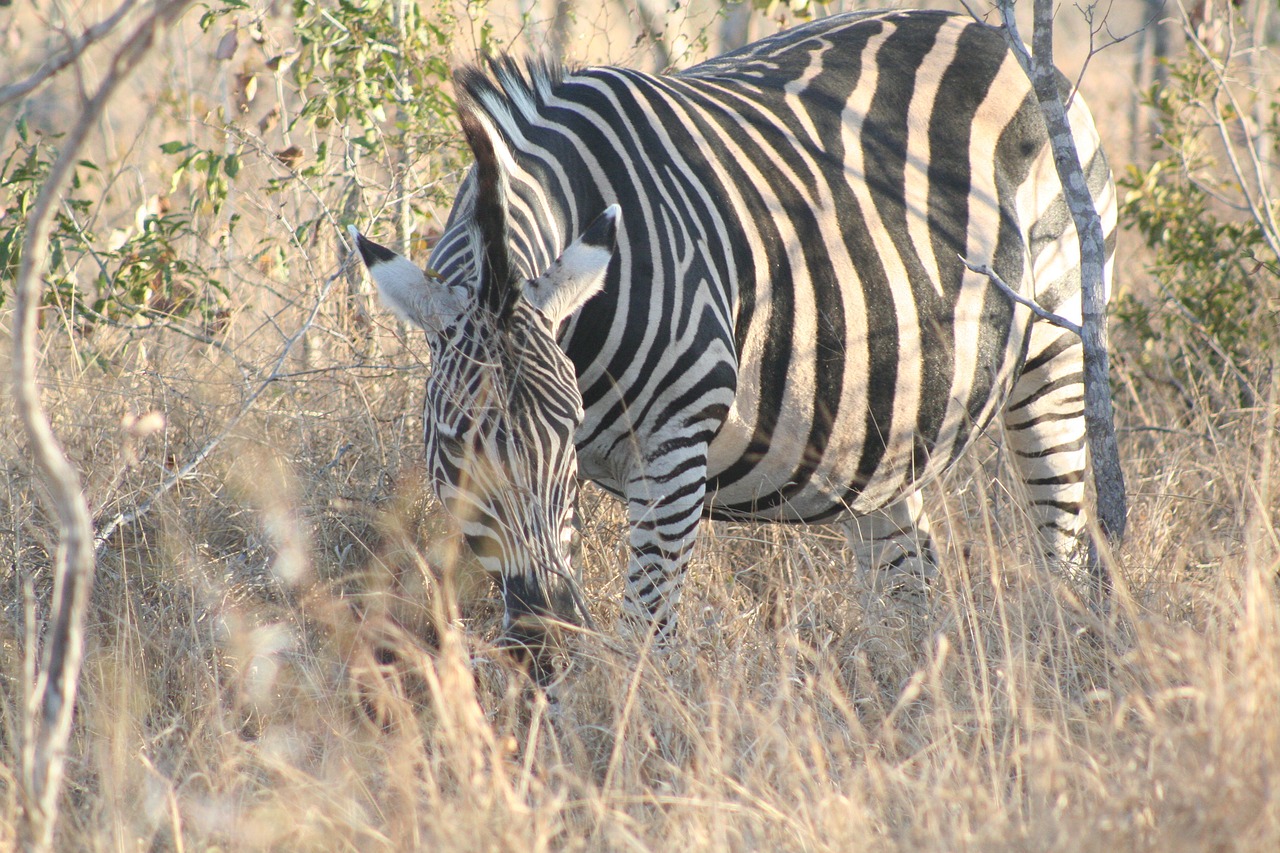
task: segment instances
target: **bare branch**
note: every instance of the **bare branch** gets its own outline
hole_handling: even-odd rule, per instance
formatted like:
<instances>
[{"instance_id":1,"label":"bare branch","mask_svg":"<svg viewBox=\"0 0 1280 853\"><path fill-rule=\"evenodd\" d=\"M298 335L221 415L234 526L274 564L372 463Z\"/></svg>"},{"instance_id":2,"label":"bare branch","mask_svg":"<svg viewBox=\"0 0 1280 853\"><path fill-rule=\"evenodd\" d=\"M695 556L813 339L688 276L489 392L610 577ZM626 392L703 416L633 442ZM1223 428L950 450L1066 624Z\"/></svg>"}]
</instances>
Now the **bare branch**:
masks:
<instances>
[{"instance_id":1,"label":"bare branch","mask_svg":"<svg viewBox=\"0 0 1280 853\"><path fill-rule=\"evenodd\" d=\"M985 16L979 14L971 4L971 0L960 0L961 3L973 18L977 22L986 25Z\"/></svg>"},{"instance_id":2,"label":"bare branch","mask_svg":"<svg viewBox=\"0 0 1280 853\"><path fill-rule=\"evenodd\" d=\"M1243 110L1229 84L1223 64L1215 58L1197 34L1188 17L1184 6L1179 2L1185 36L1188 42L1212 70L1217 82L1212 104L1203 106L1218 135L1234 177L1250 214L1261 230L1271 251L1280 257L1280 228L1277 224L1271 205L1266 198L1267 189L1260 157L1245 118L1249 114ZM1238 157L1218 100L1225 96L1241 129L1252 178L1262 198L1255 198Z\"/></svg>"},{"instance_id":3,"label":"bare branch","mask_svg":"<svg viewBox=\"0 0 1280 853\"><path fill-rule=\"evenodd\" d=\"M1034 314L1052 324L1065 329L1079 336L1084 334L1081 326L1063 317L1045 309L1033 301L1019 294L1002 279L990 266L985 264L975 265L961 255L960 260L969 270L985 276L1007 296L1013 301L1030 309Z\"/></svg>"},{"instance_id":4,"label":"bare branch","mask_svg":"<svg viewBox=\"0 0 1280 853\"><path fill-rule=\"evenodd\" d=\"M65 756L83 654L83 622L93 578L92 527L79 476L61 449L39 399L37 377L36 312L41 301L52 221L62 188L70 176L83 144L118 88L150 50L158 30L174 22L192 0L161 1L116 51L95 94L82 106L78 121L63 139L62 148L30 210L18 273L14 283L13 378L15 407L37 465L47 483L60 534L51 612L52 616L31 695L30 713L35 717L27 731L31 740L23 745L22 784L25 796L21 834L23 846L31 851L51 848ZM72 63L81 53L71 52L65 63ZM131 4L127 2L118 13L122 15Z\"/></svg>"},{"instance_id":5,"label":"bare branch","mask_svg":"<svg viewBox=\"0 0 1280 853\"><path fill-rule=\"evenodd\" d=\"M56 55L46 60L39 69L24 80L0 87L0 107L24 97L32 92L47 80L79 59L87 49L110 33L124 18L136 4L136 0L123 0L121 6L107 18L87 28L80 37L72 40L69 45Z\"/></svg>"},{"instance_id":6,"label":"bare branch","mask_svg":"<svg viewBox=\"0 0 1280 853\"><path fill-rule=\"evenodd\" d=\"M265 390L273 384L291 375L281 371L295 344L302 339L313 326L320 309L336 282L345 277L348 267L354 262L355 254L349 253L341 266L326 280L316 301L304 322L284 343L280 353L270 371L244 401L237 412L226 422L220 432L208 441L180 468L168 476L150 496L132 510L119 513L99 529L95 539L95 556L101 557L114 533L123 525L137 520L149 512L157 501L179 483L191 477L195 471L228 436L248 413Z\"/></svg>"},{"instance_id":7,"label":"bare branch","mask_svg":"<svg viewBox=\"0 0 1280 853\"><path fill-rule=\"evenodd\" d=\"M1126 34L1119 36L1112 34L1107 20L1115 2L1109 2L1101 22L1094 26L1094 15L1096 1L1086 6L1075 5L1088 23L1090 31L1089 38L1089 49L1065 106L1069 110L1076 94L1080 89L1080 85L1094 56L1101 52L1143 33L1149 25L1157 19L1154 15L1145 23ZM1095 45L1095 37L1105 29L1111 40L1099 46Z\"/></svg>"}]
</instances>

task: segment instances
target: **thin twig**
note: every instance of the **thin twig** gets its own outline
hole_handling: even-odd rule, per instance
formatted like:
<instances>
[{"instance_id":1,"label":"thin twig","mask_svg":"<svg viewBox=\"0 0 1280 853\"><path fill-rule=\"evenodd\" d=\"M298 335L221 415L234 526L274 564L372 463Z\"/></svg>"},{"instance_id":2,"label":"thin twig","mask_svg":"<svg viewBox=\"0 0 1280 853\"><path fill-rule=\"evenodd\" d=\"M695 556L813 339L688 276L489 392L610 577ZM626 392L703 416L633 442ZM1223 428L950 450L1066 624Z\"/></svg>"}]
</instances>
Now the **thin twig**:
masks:
<instances>
[{"instance_id":1,"label":"thin twig","mask_svg":"<svg viewBox=\"0 0 1280 853\"><path fill-rule=\"evenodd\" d=\"M971 271L985 276L1012 300L1028 308L1040 318L1080 336L1083 331L1081 326L1059 315L1045 309L1033 301L1019 294L998 275L990 266L985 264L977 265L961 256L962 263Z\"/></svg>"},{"instance_id":2,"label":"thin twig","mask_svg":"<svg viewBox=\"0 0 1280 853\"><path fill-rule=\"evenodd\" d=\"M284 343L281 351L269 373L242 403L238 411L226 422L221 431L207 442L179 469L166 478L150 496L132 510L119 513L98 530L95 540L95 554L99 559L105 551L110 539L122 525L136 521L150 511L156 502L179 483L191 477L199 466L231 433L252 408L264 391L273 384L291 375L280 371L293 347L312 327L324 302L335 283L344 276L355 255L351 253L337 271L327 278L316 301L304 322Z\"/></svg>"},{"instance_id":3,"label":"thin twig","mask_svg":"<svg viewBox=\"0 0 1280 853\"><path fill-rule=\"evenodd\" d=\"M971 0L960 0L961 3L977 23L987 26L992 26L986 22L984 15L980 15L971 4Z\"/></svg>"},{"instance_id":4,"label":"thin twig","mask_svg":"<svg viewBox=\"0 0 1280 853\"><path fill-rule=\"evenodd\" d=\"M1188 42L1212 69L1218 85L1214 93L1212 104L1203 106L1218 134L1234 176L1251 216L1258 225L1269 247L1275 255L1280 256L1280 229L1274 217L1265 180L1262 174L1260 158L1245 120L1247 113L1242 110L1226 78L1222 64L1217 61L1191 26L1184 7L1180 4L1184 33ZM1249 161L1260 199L1255 199L1238 158L1218 102L1225 95L1241 128Z\"/></svg>"},{"instance_id":5,"label":"thin twig","mask_svg":"<svg viewBox=\"0 0 1280 853\"><path fill-rule=\"evenodd\" d=\"M1155 15L1141 26L1121 36L1113 35L1107 22L1114 4L1112 1L1108 6L1101 23L1095 28L1093 22L1093 3L1086 7L1076 6L1088 23L1090 31L1089 40L1089 49L1069 96L1065 103L1065 109L1070 110L1076 95L1079 91L1086 72L1094 56L1101 52L1124 42L1143 32L1155 19ZM1100 46L1095 46L1095 36L1105 29L1111 40Z\"/></svg>"},{"instance_id":6,"label":"thin twig","mask_svg":"<svg viewBox=\"0 0 1280 853\"><path fill-rule=\"evenodd\" d=\"M123 0L121 6L107 18L87 28L79 38L73 39L67 47L60 53L47 59L37 70L24 80L0 87L0 108L10 102L21 98L32 92L47 80L79 59L87 49L110 33L136 4L136 0Z\"/></svg>"}]
</instances>

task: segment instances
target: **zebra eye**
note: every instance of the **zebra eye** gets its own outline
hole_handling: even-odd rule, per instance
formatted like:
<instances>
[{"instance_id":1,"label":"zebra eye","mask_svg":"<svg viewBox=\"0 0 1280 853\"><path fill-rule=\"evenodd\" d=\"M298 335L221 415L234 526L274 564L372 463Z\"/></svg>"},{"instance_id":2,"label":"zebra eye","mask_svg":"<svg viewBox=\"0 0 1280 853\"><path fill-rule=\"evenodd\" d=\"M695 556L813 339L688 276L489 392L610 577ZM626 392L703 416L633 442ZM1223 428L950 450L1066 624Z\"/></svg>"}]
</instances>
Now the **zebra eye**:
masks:
<instances>
[{"instance_id":1,"label":"zebra eye","mask_svg":"<svg viewBox=\"0 0 1280 853\"><path fill-rule=\"evenodd\" d=\"M429 444L433 443L440 449L456 450L461 447L464 442L465 431L457 429L454 425L428 420L424 425L425 437Z\"/></svg>"},{"instance_id":2,"label":"zebra eye","mask_svg":"<svg viewBox=\"0 0 1280 853\"><path fill-rule=\"evenodd\" d=\"M435 440L437 446L439 450L444 451L454 456L460 456L464 453L467 443L465 438L455 435L443 433L436 433Z\"/></svg>"}]
</instances>

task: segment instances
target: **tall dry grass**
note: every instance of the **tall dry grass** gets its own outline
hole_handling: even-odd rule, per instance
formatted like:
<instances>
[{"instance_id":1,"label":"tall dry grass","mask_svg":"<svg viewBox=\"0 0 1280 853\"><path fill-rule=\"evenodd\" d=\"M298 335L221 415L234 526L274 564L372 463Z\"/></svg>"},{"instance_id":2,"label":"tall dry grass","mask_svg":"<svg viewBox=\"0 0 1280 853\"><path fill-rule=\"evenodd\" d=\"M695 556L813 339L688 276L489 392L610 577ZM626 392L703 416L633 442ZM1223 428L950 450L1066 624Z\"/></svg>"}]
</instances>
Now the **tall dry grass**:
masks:
<instances>
[{"instance_id":1,"label":"tall dry grass","mask_svg":"<svg viewBox=\"0 0 1280 853\"><path fill-rule=\"evenodd\" d=\"M1273 850L1280 846L1280 599L1277 386L1255 410L1221 411L1218 379L1177 390L1144 373L1122 329L1116 341L1117 405L1132 506L1129 539L1116 558L1116 592L1106 613L1093 612L1035 568L997 434L931 493L943 568L923 612L886 601L854 562L839 529L712 524L704 530L682 608L683 631L669 650L642 649L615 635L575 637L561 683L538 692L495 646L501 616L487 581L475 575L422 481L419 408L425 356L420 342L380 317L371 324L335 289L322 294L339 261L324 241L290 246L290 275L252 256L227 260L237 299L213 344L163 328L99 327L85 336L56 307L46 310L42 374L55 429L82 473L96 517L105 521L136 508L216 436L227 433L190 475L113 535L100 560L58 844L63 849L512 850ZM16 778L24 709L24 654L43 619L56 540L16 424L0 418L0 814L0 849L12 846L20 804ZM626 520L610 499L588 492L581 560L587 599L602 627L615 621ZM286 234L295 211L239 199L266 233ZM128 154L142 201L166 176ZM1141 286L1141 263L1131 261L1127 278ZM300 190L288 204L318 203Z\"/></svg>"},{"instance_id":2,"label":"tall dry grass","mask_svg":"<svg viewBox=\"0 0 1280 853\"><path fill-rule=\"evenodd\" d=\"M836 530L712 525L702 540L675 647L657 654L613 636L577 638L564 681L542 694L493 646L500 620L492 592L472 578L414 469L418 445L406 417L418 378L399 374L369 381L323 376L280 398L143 522L128 527L101 562L60 842L69 848L486 849L697 849L1269 850L1280 840L1274 773L1280 756L1280 681L1275 408L1170 429L1171 417L1142 421L1121 401L1134 516L1110 613L1096 616L1028 564L1025 538L1007 501L979 488L1001 464L995 444L969 475L950 477L938 499L946 560L925 613L900 613L859 573ZM4 764L11 769L20 721L23 634L18 573L47 562L50 541L21 457L7 460L3 503L9 583L2 644ZM59 420L75 455L119 453L118 416L105 401L137 400L143 389L82 379L64 361L58 395L84 400ZM588 596L603 626L614 619L622 516L607 497L588 500L584 558ZM140 472L198 428L172 409L165 430L135 447ZM17 809L11 770L0 783L7 833Z\"/></svg>"}]
</instances>

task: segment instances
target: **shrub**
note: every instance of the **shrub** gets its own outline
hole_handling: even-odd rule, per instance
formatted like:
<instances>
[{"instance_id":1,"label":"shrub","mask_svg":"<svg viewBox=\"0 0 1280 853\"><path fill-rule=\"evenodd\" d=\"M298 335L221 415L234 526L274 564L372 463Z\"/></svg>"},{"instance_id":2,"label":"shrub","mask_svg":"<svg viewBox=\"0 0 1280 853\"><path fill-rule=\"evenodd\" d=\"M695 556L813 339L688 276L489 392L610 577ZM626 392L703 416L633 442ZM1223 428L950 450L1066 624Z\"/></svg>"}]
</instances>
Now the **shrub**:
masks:
<instances>
[{"instance_id":1,"label":"shrub","mask_svg":"<svg viewBox=\"0 0 1280 853\"><path fill-rule=\"evenodd\" d=\"M1235 404L1251 406L1269 381L1280 339L1280 265L1277 261L1273 192L1261 167L1255 172L1250 165L1273 155L1278 123L1274 96L1265 98L1265 124L1260 126L1243 113L1218 60L1205 49L1172 64L1167 82L1155 85L1146 95L1145 102L1158 113L1161 129L1154 141L1156 157L1149 167L1130 166L1119 182L1123 193L1122 222L1139 233L1153 253L1150 269L1158 292L1153 300L1126 293L1119 301L1117 315L1143 345L1147 369L1159 372L1159 363L1168 362L1168 379L1184 387L1208 371L1236 389Z\"/></svg>"}]
</instances>

